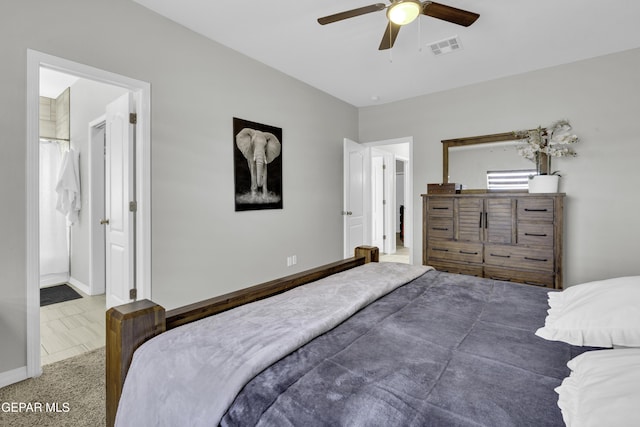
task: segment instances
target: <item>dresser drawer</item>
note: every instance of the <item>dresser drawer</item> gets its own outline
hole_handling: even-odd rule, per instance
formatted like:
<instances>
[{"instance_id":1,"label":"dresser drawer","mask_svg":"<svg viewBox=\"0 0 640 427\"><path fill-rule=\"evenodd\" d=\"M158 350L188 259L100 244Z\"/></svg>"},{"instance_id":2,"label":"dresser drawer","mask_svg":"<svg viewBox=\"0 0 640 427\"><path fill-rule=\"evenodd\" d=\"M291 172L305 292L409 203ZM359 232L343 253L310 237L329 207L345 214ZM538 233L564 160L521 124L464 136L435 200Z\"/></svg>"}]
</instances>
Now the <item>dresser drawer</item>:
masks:
<instances>
[{"instance_id":1,"label":"dresser drawer","mask_svg":"<svg viewBox=\"0 0 640 427\"><path fill-rule=\"evenodd\" d=\"M517 243L523 245L546 246L552 247L554 243L554 225L551 223L524 223L518 222Z\"/></svg>"},{"instance_id":2,"label":"dresser drawer","mask_svg":"<svg viewBox=\"0 0 640 427\"><path fill-rule=\"evenodd\" d=\"M500 266L518 269L527 269L534 270L553 271L554 266L553 249L520 247L505 245L485 245L484 263L491 266Z\"/></svg>"},{"instance_id":3,"label":"dresser drawer","mask_svg":"<svg viewBox=\"0 0 640 427\"><path fill-rule=\"evenodd\" d=\"M453 208L454 202L453 198L435 198L429 200L428 205L428 216L432 218L433 217L446 217L453 218Z\"/></svg>"},{"instance_id":4,"label":"dresser drawer","mask_svg":"<svg viewBox=\"0 0 640 427\"><path fill-rule=\"evenodd\" d=\"M486 266L484 269L484 277L496 280L507 281L552 288L554 287L554 275L551 273L540 273L496 267L492 267Z\"/></svg>"},{"instance_id":5,"label":"dresser drawer","mask_svg":"<svg viewBox=\"0 0 640 427\"><path fill-rule=\"evenodd\" d=\"M428 256L429 260L455 261L482 264L482 243L473 243L449 241L435 241L429 241L428 250Z\"/></svg>"},{"instance_id":6,"label":"dresser drawer","mask_svg":"<svg viewBox=\"0 0 640 427\"><path fill-rule=\"evenodd\" d=\"M465 264L461 264L445 262L435 261L437 262L431 262L428 264L436 269L436 270L444 272L474 276L479 277L483 277L483 268L481 265Z\"/></svg>"},{"instance_id":7,"label":"dresser drawer","mask_svg":"<svg viewBox=\"0 0 640 427\"><path fill-rule=\"evenodd\" d=\"M429 238L448 239L453 239L454 235L453 230L453 218L439 217L429 217L427 224L427 230Z\"/></svg>"},{"instance_id":8,"label":"dresser drawer","mask_svg":"<svg viewBox=\"0 0 640 427\"><path fill-rule=\"evenodd\" d=\"M517 218L518 222L523 221L538 221L553 222L554 218L554 198L521 198L517 200Z\"/></svg>"}]
</instances>

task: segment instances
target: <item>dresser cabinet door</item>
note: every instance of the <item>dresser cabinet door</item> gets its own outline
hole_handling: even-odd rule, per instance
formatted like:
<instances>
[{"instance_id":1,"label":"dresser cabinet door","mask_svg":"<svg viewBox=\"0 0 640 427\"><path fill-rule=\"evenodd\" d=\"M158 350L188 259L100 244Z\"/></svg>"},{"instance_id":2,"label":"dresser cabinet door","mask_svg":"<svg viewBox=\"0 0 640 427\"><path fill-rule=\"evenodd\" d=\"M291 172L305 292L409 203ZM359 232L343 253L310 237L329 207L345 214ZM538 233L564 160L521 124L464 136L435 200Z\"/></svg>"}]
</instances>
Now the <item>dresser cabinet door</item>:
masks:
<instances>
[{"instance_id":1,"label":"dresser cabinet door","mask_svg":"<svg viewBox=\"0 0 640 427\"><path fill-rule=\"evenodd\" d=\"M457 200L458 204L457 227L457 239L461 241L481 242L483 238L484 228L484 202L482 198L470 198L466 199L462 198Z\"/></svg>"},{"instance_id":2,"label":"dresser cabinet door","mask_svg":"<svg viewBox=\"0 0 640 427\"><path fill-rule=\"evenodd\" d=\"M512 201L510 198L504 199L489 199L485 199L485 241L489 243L500 243L509 244L513 243L513 224L514 218L512 206Z\"/></svg>"}]
</instances>

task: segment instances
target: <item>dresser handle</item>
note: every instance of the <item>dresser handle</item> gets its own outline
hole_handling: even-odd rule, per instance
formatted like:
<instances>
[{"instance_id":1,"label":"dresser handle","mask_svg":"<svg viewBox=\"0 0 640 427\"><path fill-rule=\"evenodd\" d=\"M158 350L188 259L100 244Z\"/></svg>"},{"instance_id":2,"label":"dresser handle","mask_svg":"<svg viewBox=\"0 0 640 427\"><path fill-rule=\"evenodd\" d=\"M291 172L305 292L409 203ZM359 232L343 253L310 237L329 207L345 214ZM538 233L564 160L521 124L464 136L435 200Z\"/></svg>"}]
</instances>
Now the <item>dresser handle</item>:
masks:
<instances>
[{"instance_id":1,"label":"dresser handle","mask_svg":"<svg viewBox=\"0 0 640 427\"><path fill-rule=\"evenodd\" d=\"M435 247L431 250L436 251L447 252L450 250L442 248L437 248Z\"/></svg>"},{"instance_id":2,"label":"dresser handle","mask_svg":"<svg viewBox=\"0 0 640 427\"><path fill-rule=\"evenodd\" d=\"M490 256L498 257L503 258L509 258L512 256L508 255L504 255L496 254L491 253Z\"/></svg>"},{"instance_id":3,"label":"dresser handle","mask_svg":"<svg viewBox=\"0 0 640 427\"><path fill-rule=\"evenodd\" d=\"M448 231L448 228L444 227L432 227L432 230L444 231Z\"/></svg>"},{"instance_id":4,"label":"dresser handle","mask_svg":"<svg viewBox=\"0 0 640 427\"><path fill-rule=\"evenodd\" d=\"M534 258L528 257L524 257L525 260L535 261L544 262L548 261L548 259Z\"/></svg>"},{"instance_id":5,"label":"dresser handle","mask_svg":"<svg viewBox=\"0 0 640 427\"><path fill-rule=\"evenodd\" d=\"M511 278L506 278L496 277L492 276L491 278L490 276L490 279L495 280L503 281L507 281L511 282Z\"/></svg>"},{"instance_id":6,"label":"dresser handle","mask_svg":"<svg viewBox=\"0 0 640 427\"><path fill-rule=\"evenodd\" d=\"M437 210L447 210L450 208L446 207L438 207L434 206L430 209Z\"/></svg>"},{"instance_id":7,"label":"dresser handle","mask_svg":"<svg viewBox=\"0 0 640 427\"><path fill-rule=\"evenodd\" d=\"M482 228L483 220L483 212L480 212L479 224L479 228Z\"/></svg>"},{"instance_id":8,"label":"dresser handle","mask_svg":"<svg viewBox=\"0 0 640 427\"><path fill-rule=\"evenodd\" d=\"M543 209L539 209L525 208L524 211L527 212L546 212L549 210L545 208Z\"/></svg>"},{"instance_id":9,"label":"dresser handle","mask_svg":"<svg viewBox=\"0 0 640 427\"><path fill-rule=\"evenodd\" d=\"M478 255L478 252L471 252L460 250L459 249L459 253L462 254Z\"/></svg>"},{"instance_id":10,"label":"dresser handle","mask_svg":"<svg viewBox=\"0 0 640 427\"><path fill-rule=\"evenodd\" d=\"M530 236L541 237L545 237L548 235L545 233L541 234L537 233L530 233L524 232L525 236Z\"/></svg>"}]
</instances>

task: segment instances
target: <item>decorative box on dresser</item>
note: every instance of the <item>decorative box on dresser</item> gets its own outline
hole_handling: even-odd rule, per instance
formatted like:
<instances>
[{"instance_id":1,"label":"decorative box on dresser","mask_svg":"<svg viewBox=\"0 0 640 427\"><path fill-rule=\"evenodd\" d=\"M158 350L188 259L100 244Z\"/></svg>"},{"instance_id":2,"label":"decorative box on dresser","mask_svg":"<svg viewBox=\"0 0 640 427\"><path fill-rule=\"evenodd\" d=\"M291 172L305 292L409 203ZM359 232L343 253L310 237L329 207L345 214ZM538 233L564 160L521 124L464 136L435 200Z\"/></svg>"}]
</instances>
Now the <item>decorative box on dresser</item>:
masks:
<instances>
[{"instance_id":1,"label":"decorative box on dresser","mask_svg":"<svg viewBox=\"0 0 640 427\"><path fill-rule=\"evenodd\" d=\"M537 194L506 192L495 193L431 194L423 195L423 263L442 271L523 283L562 290L563 193Z\"/></svg>"}]
</instances>

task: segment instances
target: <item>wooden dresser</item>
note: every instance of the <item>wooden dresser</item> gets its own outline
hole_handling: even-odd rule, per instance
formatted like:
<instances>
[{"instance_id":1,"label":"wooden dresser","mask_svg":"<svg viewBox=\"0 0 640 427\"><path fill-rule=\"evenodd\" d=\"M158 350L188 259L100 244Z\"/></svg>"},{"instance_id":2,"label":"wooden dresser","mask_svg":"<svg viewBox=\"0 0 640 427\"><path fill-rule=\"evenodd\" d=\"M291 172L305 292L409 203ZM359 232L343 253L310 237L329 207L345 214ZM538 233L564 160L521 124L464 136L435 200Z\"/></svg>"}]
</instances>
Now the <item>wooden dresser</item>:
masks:
<instances>
[{"instance_id":1,"label":"wooden dresser","mask_svg":"<svg viewBox=\"0 0 640 427\"><path fill-rule=\"evenodd\" d=\"M505 192L501 193L438 194L423 195L423 263L443 271L562 289L563 194L536 194Z\"/></svg>"}]
</instances>

